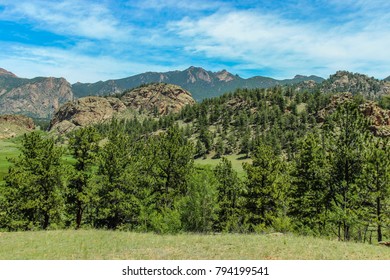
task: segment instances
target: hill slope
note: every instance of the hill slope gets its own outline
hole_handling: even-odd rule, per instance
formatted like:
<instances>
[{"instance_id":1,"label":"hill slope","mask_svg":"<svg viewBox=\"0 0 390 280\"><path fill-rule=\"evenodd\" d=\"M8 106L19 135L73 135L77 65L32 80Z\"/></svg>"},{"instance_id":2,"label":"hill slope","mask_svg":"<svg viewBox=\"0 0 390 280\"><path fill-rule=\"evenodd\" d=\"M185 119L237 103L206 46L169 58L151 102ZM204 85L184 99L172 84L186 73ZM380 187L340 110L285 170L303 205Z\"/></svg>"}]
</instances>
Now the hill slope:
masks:
<instances>
[{"instance_id":1,"label":"hill slope","mask_svg":"<svg viewBox=\"0 0 390 280\"><path fill-rule=\"evenodd\" d=\"M35 125L32 119L24 116L18 115L0 115L0 139L8 138L12 138L35 129Z\"/></svg>"}]
</instances>

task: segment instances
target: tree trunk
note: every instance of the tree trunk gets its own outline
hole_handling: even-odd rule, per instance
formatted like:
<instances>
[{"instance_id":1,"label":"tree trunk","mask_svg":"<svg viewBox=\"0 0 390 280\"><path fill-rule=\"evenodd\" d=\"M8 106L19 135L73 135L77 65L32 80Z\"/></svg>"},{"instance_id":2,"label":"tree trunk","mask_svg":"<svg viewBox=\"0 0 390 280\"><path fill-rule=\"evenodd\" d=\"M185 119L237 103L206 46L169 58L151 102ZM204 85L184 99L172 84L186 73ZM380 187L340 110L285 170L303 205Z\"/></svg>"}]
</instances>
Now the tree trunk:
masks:
<instances>
[{"instance_id":1,"label":"tree trunk","mask_svg":"<svg viewBox=\"0 0 390 280\"><path fill-rule=\"evenodd\" d=\"M77 208L76 219L76 229L79 229L81 225L83 211L80 201L79 204Z\"/></svg>"},{"instance_id":2,"label":"tree trunk","mask_svg":"<svg viewBox=\"0 0 390 280\"><path fill-rule=\"evenodd\" d=\"M377 197L377 217L378 221L377 228L377 234L378 242L381 242L382 240L382 236L381 219L381 202L380 197Z\"/></svg>"},{"instance_id":3,"label":"tree trunk","mask_svg":"<svg viewBox=\"0 0 390 280\"><path fill-rule=\"evenodd\" d=\"M44 214L44 220L43 229L46 230L49 224L49 215L46 211Z\"/></svg>"}]
</instances>

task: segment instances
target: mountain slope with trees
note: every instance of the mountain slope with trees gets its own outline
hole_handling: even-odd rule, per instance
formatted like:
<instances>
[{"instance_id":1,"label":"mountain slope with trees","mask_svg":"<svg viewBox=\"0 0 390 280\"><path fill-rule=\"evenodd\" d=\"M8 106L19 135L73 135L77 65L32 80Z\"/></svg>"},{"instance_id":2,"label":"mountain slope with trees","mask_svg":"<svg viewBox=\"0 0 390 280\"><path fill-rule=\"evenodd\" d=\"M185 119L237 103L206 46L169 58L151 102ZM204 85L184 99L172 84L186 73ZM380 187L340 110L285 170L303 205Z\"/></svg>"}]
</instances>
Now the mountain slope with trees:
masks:
<instances>
[{"instance_id":1,"label":"mountain slope with trees","mask_svg":"<svg viewBox=\"0 0 390 280\"><path fill-rule=\"evenodd\" d=\"M366 100L357 95L335 103L331 94L300 92L288 87L276 87L269 89L243 89L184 108L179 112L160 117L122 119L83 128L69 134L68 152L74 160L67 164L59 159L65 147L58 147L46 136L34 132L23 137L20 156L13 160L14 164L5 178L5 185L0 186L0 227L6 230L26 230L52 228L81 228L86 227L170 233L181 232L294 232L299 234L334 237L341 241L380 242L390 238L390 151L389 138L385 136L377 137L370 129L372 120L361 111ZM251 158L244 166L245 177L240 177L224 155L232 153ZM193 164L196 157L223 157L215 168ZM320 115L327 107L326 114Z\"/></svg>"}]
</instances>

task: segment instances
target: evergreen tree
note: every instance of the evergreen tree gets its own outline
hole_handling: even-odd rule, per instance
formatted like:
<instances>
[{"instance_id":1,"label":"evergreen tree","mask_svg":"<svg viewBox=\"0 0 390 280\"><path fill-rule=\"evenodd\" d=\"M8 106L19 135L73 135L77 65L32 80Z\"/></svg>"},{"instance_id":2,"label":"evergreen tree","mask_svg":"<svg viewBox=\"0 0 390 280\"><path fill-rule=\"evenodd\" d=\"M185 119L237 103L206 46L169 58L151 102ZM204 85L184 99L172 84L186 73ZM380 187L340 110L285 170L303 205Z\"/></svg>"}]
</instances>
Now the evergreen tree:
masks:
<instances>
[{"instance_id":1,"label":"evergreen tree","mask_svg":"<svg viewBox=\"0 0 390 280\"><path fill-rule=\"evenodd\" d=\"M254 163L250 164L244 164L244 169L247 174L247 184L246 203L245 207L248 213L248 224L251 230L261 230L272 226L275 220L281 217L281 214L285 214L285 206L284 204L287 185L283 178L282 171L285 169L281 160L270 146L261 143L256 149L252 157Z\"/></svg>"},{"instance_id":2,"label":"evergreen tree","mask_svg":"<svg viewBox=\"0 0 390 280\"><path fill-rule=\"evenodd\" d=\"M32 132L23 136L21 148L21 153L18 158L12 160L13 166L9 168L8 174L5 178L6 185L5 192L5 197L7 205L7 215L10 219L9 220L8 228L12 230L19 229L46 229L52 224L61 223L61 217L64 203L63 198L64 185L63 178L63 173L64 169L61 163L61 157L64 151L55 145L54 141L50 138L46 139L40 134L36 132Z\"/></svg>"},{"instance_id":3,"label":"evergreen tree","mask_svg":"<svg viewBox=\"0 0 390 280\"><path fill-rule=\"evenodd\" d=\"M366 199L364 205L368 208L366 217L362 217L362 220L367 221L367 226L372 223L376 228L378 242L383 241L383 229L390 228L390 147L388 139L374 138L369 144L366 155L366 159L363 168L360 184L364 185L368 194L365 198Z\"/></svg>"},{"instance_id":4,"label":"evergreen tree","mask_svg":"<svg viewBox=\"0 0 390 280\"><path fill-rule=\"evenodd\" d=\"M367 121L360 112L355 103L351 102L346 102L338 107L336 112L333 115L329 126L330 130L328 135L329 145L329 152L331 167L331 192L333 203L333 221L337 227L337 234L339 239L346 241L351 238L353 228L358 226L358 216L362 206L363 200L359 194L365 193L364 186L360 185L357 180L361 176L364 159L364 151L367 141L369 135Z\"/></svg>"},{"instance_id":5,"label":"evergreen tree","mask_svg":"<svg viewBox=\"0 0 390 280\"><path fill-rule=\"evenodd\" d=\"M295 159L295 167L292 173L294 179L293 186L290 191L292 199L290 210L290 215L294 217L296 226L301 233L325 233L328 212L330 207L330 203L329 199L330 193L329 187L330 171L325 152L319 134L315 132L307 135L301 142L298 147L299 151Z\"/></svg>"},{"instance_id":6,"label":"evergreen tree","mask_svg":"<svg viewBox=\"0 0 390 280\"><path fill-rule=\"evenodd\" d=\"M243 221L241 219L241 211L240 211L242 204L241 199L243 191L242 187L242 183L238 177L237 172L233 169L232 164L229 160L224 157L222 157L221 161L216 167L214 171L215 176L218 181L218 201L219 207L217 224L216 228L220 231L225 231L230 232L239 230Z\"/></svg>"},{"instance_id":7,"label":"evergreen tree","mask_svg":"<svg viewBox=\"0 0 390 280\"><path fill-rule=\"evenodd\" d=\"M214 158L218 159L219 158L223 155L225 151L225 147L223 146L225 146L223 140L219 137L216 142L215 147L215 154Z\"/></svg>"},{"instance_id":8,"label":"evergreen tree","mask_svg":"<svg viewBox=\"0 0 390 280\"><path fill-rule=\"evenodd\" d=\"M72 171L68 187L69 192L68 195L68 204L71 211L75 214L76 229L80 228L82 222L83 214L85 209L93 198L94 195L90 180L92 176L91 168L95 162L98 149L98 144L99 136L95 128L91 127L84 128L81 128L72 133L69 140L69 148L73 157L76 161L73 167L73 173Z\"/></svg>"},{"instance_id":9,"label":"evergreen tree","mask_svg":"<svg viewBox=\"0 0 390 280\"><path fill-rule=\"evenodd\" d=\"M97 226L102 227L106 227L110 229L115 229L122 226L131 227L136 220L137 215L136 206L134 179L131 169L133 161L131 153L131 142L128 136L124 134L121 130L115 130L111 132L108 143L104 145L100 152L100 159L98 169L99 183L97 212Z\"/></svg>"},{"instance_id":10,"label":"evergreen tree","mask_svg":"<svg viewBox=\"0 0 390 280\"><path fill-rule=\"evenodd\" d=\"M195 151L195 157L197 158L202 157L206 155L206 148L204 144L198 139L196 142Z\"/></svg>"},{"instance_id":11,"label":"evergreen tree","mask_svg":"<svg viewBox=\"0 0 390 280\"><path fill-rule=\"evenodd\" d=\"M171 207L174 199L177 195L184 195L186 191L188 176L193 166L193 146L185 137L178 127L179 126L172 126L167 131L156 138L152 138L151 147L153 153L152 162L154 163L154 167L151 171L155 174L152 175L157 179L156 189L157 187L157 193L161 194L162 204L166 207Z\"/></svg>"}]
</instances>

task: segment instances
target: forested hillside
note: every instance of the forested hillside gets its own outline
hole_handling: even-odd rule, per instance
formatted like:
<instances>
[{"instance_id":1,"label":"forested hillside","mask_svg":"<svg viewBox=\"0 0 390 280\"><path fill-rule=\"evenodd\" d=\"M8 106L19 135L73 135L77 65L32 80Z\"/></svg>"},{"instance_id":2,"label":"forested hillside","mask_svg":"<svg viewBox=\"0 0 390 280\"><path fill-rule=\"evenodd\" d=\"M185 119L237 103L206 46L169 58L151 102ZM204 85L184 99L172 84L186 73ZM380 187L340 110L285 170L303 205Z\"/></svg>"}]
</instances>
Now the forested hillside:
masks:
<instances>
[{"instance_id":1,"label":"forested hillside","mask_svg":"<svg viewBox=\"0 0 390 280\"><path fill-rule=\"evenodd\" d=\"M294 90L288 87L275 87L270 89L244 89L183 108L180 112L160 117L153 115L142 119L135 116L127 120L117 120L77 129L69 134L67 144L61 146L45 134L34 133L23 136L20 156L15 159L1 189L0 227L9 231L57 228L81 228L86 227L160 232L294 232L306 235L330 236L344 241L353 240L363 242L390 240L390 151L389 138L384 134L373 133L373 126L388 126L387 122L375 123L377 118L367 113L367 101L360 95L338 95ZM252 159L243 166L245 175L240 177L225 156L231 153ZM194 158L222 158L215 168L194 164ZM389 111L381 111L385 119Z\"/></svg>"}]
</instances>

